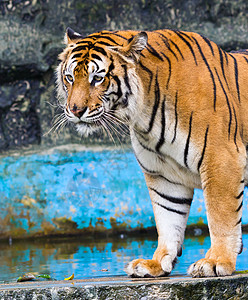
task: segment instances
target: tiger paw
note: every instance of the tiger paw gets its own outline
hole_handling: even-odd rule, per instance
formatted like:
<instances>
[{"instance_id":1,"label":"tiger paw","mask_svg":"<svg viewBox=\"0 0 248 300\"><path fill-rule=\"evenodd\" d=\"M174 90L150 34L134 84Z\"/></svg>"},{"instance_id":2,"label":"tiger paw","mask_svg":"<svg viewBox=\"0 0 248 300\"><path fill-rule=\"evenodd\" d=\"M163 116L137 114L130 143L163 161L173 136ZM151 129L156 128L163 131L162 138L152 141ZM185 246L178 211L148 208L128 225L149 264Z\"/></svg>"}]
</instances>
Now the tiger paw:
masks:
<instances>
[{"instance_id":1,"label":"tiger paw","mask_svg":"<svg viewBox=\"0 0 248 300\"><path fill-rule=\"evenodd\" d=\"M220 259L216 260L212 259L208 259L204 258L191 265L188 270L188 274L192 276L193 277L207 277L226 276L231 275L235 270L235 268L232 263L225 260L225 261Z\"/></svg>"},{"instance_id":2,"label":"tiger paw","mask_svg":"<svg viewBox=\"0 0 248 300\"><path fill-rule=\"evenodd\" d=\"M162 262L162 266L158 261L154 260L137 259L127 264L127 265L124 270L129 276L134 277L153 277L168 276L172 270L173 266L172 262L168 260L168 256L167 259L163 258Z\"/></svg>"}]
</instances>

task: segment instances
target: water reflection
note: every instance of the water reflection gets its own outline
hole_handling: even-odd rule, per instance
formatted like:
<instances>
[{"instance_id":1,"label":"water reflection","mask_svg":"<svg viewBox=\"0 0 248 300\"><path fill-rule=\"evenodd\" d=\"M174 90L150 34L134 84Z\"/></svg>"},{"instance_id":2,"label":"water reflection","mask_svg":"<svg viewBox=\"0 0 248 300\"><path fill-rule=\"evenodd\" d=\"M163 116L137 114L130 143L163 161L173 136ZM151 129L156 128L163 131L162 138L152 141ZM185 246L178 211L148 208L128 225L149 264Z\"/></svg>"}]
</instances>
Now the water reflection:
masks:
<instances>
[{"instance_id":1,"label":"water reflection","mask_svg":"<svg viewBox=\"0 0 248 300\"><path fill-rule=\"evenodd\" d=\"M32 272L43 274L49 274L58 280L62 280L74 273L76 279L91 277L121 275L125 275L123 268L129 261L135 258L151 258L157 246L157 241L156 237L142 238L128 238L124 236L120 236L113 239L107 238L82 240L78 239L56 240L54 239L29 242L14 241L10 244L2 242L0 246L0 257L1 261L0 270L0 283L16 281L18 277L25 273ZM171 274L185 275L190 264L204 256L210 245L210 241L209 237L187 237L183 245L183 255L178 259L180 260ZM243 235L244 245L243 253L238 257L237 270L244 270L248 269L248 252L246 247L248 240L248 234Z\"/></svg>"}]
</instances>

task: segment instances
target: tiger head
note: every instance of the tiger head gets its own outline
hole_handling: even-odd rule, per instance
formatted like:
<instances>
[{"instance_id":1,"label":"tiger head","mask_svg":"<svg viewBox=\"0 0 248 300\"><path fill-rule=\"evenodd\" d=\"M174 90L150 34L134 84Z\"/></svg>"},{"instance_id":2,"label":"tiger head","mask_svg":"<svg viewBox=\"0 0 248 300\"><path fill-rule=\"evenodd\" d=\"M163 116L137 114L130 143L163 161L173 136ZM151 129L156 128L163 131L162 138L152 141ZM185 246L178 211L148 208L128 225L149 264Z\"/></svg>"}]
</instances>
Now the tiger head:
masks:
<instances>
[{"instance_id":1,"label":"tiger head","mask_svg":"<svg viewBox=\"0 0 248 300\"><path fill-rule=\"evenodd\" d=\"M122 44L115 42L114 36L110 36L107 31L89 36L85 38L68 27L65 37L66 47L59 57L61 61L57 70L57 74L58 96L62 101L66 118L75 124L80 134L87 136L97 130L104 127L109 120L116 120L128 117L134 113L134 109L138 98L142 97L142 83L136 72L137 64L142 50L146 47L147 41L147 34L143 32L138 33L129 39L125 39Z\"/></svg>"}]
</instances>

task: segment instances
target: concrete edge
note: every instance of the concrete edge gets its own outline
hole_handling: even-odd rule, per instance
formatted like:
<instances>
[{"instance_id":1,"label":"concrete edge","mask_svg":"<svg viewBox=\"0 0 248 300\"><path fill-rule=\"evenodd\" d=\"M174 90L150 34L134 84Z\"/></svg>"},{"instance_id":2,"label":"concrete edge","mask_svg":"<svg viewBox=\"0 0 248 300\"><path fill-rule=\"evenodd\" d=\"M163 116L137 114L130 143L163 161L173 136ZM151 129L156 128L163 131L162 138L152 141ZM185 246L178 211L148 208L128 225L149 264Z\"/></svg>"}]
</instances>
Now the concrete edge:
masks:
<instances>
[{"instance_id":1,"label":"concrete edge","mask_svg":"<svg viewBox=\"0 0 248 300\"><path fill-rule=\"evenodd\" d=\"M180 277L176 276L159 278L130 278L122 276L94 278L80 280L64 281L53 281L31 282L20 283L0 284L0 299L69 299L143 299L190 299L194 300L203 299L248 299L248 274L238 274L233 276L213 278L204 278L196 279L188 277Z\"/></svg>"}]
</instances>

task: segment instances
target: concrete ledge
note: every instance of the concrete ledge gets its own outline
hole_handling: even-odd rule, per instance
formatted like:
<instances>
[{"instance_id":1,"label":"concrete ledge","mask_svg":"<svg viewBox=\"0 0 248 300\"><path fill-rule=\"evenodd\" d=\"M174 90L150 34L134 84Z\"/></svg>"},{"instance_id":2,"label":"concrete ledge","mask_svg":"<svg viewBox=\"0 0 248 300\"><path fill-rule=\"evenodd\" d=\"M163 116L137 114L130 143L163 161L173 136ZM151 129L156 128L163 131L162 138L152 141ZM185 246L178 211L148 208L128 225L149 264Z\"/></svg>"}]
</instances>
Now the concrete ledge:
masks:
<instances>
[{"instance_id":1,"label":"concrete ledge","mask_svg":"<svg viewBox=\"0 0 248 300\"><path fill-rule=\"evenodd\" d=\"M193 300L212 299L210 300L219 299L248 299L248 274L241 274L222 278L209 278L195 279L187 277L174 277L154 279L149 278L145 279L122 277L118 277L100 278L81 280L49 282L33 282L9 284L0 284L0 300L21 299L50 299L54 300L63 299L69 300L82 299L140 299L144 300L153 299L188 299Z\"/></svg>"}]
</instances>

